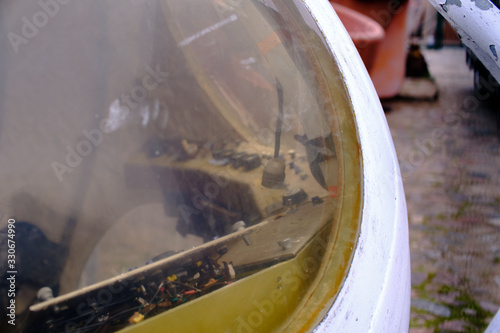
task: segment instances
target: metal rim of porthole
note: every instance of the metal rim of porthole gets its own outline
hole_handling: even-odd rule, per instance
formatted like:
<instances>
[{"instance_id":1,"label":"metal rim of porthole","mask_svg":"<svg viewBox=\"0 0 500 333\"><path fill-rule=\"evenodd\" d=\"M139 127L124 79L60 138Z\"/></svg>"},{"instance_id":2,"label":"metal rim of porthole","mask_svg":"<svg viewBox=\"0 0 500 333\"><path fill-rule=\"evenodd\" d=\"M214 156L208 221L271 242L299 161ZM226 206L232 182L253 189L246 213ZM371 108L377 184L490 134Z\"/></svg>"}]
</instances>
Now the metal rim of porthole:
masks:
<instances>
[{"instance_id":1,"label":"metal rim of porthole","mask_svg":"<svg viewBox=\"0 0 500 333\"><path fill-rule=\"evenodd\" d=\"M397 332L406 330L409 324L410 290L410 266L406 206L399 166L389 129L377 95L361 60L340 21L327 2L304 0L305 4L316 21L340 70L352 107L353 115L360 145L363 190L361 202L362 208L360 230L349 271L341 288L327 314L316 328L318 332L342 331L349 332L359 331L388 332Z\"/></svg>"}]
</instances>

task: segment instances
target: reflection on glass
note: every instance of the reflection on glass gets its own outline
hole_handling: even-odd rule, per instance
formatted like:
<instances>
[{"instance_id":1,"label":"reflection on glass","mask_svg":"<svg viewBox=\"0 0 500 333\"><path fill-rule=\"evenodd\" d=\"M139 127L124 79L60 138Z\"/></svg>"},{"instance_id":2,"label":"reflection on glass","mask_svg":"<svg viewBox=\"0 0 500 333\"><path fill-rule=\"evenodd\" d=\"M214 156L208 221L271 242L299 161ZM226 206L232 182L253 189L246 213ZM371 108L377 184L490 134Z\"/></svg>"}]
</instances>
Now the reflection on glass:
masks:
<instances>
[{"instance_id":1,"label":"reflection on glass","mask_svg":"<svg viewBox=\"0 0 500 333\"><path fill-rule=\"evenodd\" d=\"M340 133L332 133L336 117L333 98L328 94L316 51L325 49L312 24L301 17L302 3L280 1L130 1L92 1L63 4L55 2L46 24L38 26L36 13L45 10L32 4L3 4L1 13L4 51L0 57L1 141L3 191L0 200L4 214L16 217L19 238L18 259L24 270L17 283L20 293L19 311L32 305L26 331L48 330L113 331L144 320L296 257L333 220L339 177L337 152ZM56 299L49 294L35 298L41 287L49 287ZM31 30L31 38L22 34Z\"/></svg>"}]
</instances>

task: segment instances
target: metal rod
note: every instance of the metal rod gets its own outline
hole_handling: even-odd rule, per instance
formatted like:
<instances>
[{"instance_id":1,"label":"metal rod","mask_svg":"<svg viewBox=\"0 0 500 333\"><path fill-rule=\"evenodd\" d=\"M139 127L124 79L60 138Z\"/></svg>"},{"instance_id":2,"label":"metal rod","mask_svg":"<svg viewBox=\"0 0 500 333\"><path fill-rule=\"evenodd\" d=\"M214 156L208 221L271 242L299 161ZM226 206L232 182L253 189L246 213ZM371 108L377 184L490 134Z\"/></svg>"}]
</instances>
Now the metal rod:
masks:
<instances>
[{"instance_id":1,"label":"metal rod","mask_svg":"<svg viewBox=\"0 0 500 333\"><path fill-rule=\"evenodd\" d=\"M275 143L274 158L278 158L279 156L280 144L280 140L282 128L283 118L283 93L282 86L278 78L276 78L276 86L278 98L279 112L279 113L276 126L275 139Z\"/></svg>"}]
</instances>

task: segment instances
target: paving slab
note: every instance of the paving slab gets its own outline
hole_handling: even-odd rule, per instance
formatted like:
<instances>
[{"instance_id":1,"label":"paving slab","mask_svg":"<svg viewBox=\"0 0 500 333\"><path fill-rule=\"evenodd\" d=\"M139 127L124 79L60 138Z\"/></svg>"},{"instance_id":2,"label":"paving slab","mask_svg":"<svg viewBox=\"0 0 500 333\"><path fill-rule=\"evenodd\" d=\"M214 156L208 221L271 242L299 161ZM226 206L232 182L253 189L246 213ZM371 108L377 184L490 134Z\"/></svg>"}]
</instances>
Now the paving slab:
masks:
<instances>
[{"instance_id":1,"label":"paving slab","mask_svg":"<svg viewBox=\"0 0 500 333\"><path fill-rule=\"evenodd\" d=\"M438 50L423 50L432 78L439 92L439 97L435 100L427 98L410 100L401 98L383 101L386 114L400 164L408 207L412 274L412 304L446 306L450 311L423 316L421 307L412 307L410 332L443 331L473 331L482 332L500 305L500 107L486 103L473 93L473 72L468 69L465 60L465 50L457 46Z\"/></svg>"}]
</instances>

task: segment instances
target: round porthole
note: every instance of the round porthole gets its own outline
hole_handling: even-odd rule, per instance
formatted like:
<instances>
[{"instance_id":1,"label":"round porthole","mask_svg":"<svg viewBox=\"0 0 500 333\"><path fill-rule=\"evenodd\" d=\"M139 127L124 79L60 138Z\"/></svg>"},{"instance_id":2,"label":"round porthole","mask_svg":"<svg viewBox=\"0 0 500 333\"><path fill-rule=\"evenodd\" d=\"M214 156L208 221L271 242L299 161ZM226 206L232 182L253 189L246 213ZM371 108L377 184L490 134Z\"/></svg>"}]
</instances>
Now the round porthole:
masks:
<instances>
[{"instance_id":1,"label":"round porthole","mask_svg":"<svg viewBox=\"0 0 500 333\"><path fill-rule=\"evenodd\" d=\"M378 198L367 208L366 187L373 189L364 169L378 156L385 171L380 176L387 186L401 185L388 130L373 137L383 145L367 150L365 121L385 125L379 116L369 116L360 127L358 116L363 104L369 112L380 112L380 105L354 48L329 4L313 4L309 1L173 0L86 1L86 3L51 0L36 3L1 5L3 52L0 56L1 107L0 150L2 157L2 229L15 224L16 267L9 269L16 278L16 297L2 296L2 310L15 300L16 328L24 332L195 332L233 332L308 331L337 319L334 305L347 282L356 286L356 255L366 261L361 246L378 247L364 243L363 222L378 199L393 196L396 190L381 189ZM399 224L397 204L389 204L394 215L380 233L387 238L378 259L387 263L393 238L404 238L404 233L391 235L387 228ZM383 276L391 269L379 266L380 273L363 272ZM2 265L7 262L7 248L1 250ZM370 296L370 305L380 303L380 296ZM358 322L354 316L341 321ZM346 66L351 54L353 66ZM331 33L336 26L339 36Z\"/></svg>"}]
</instances>

